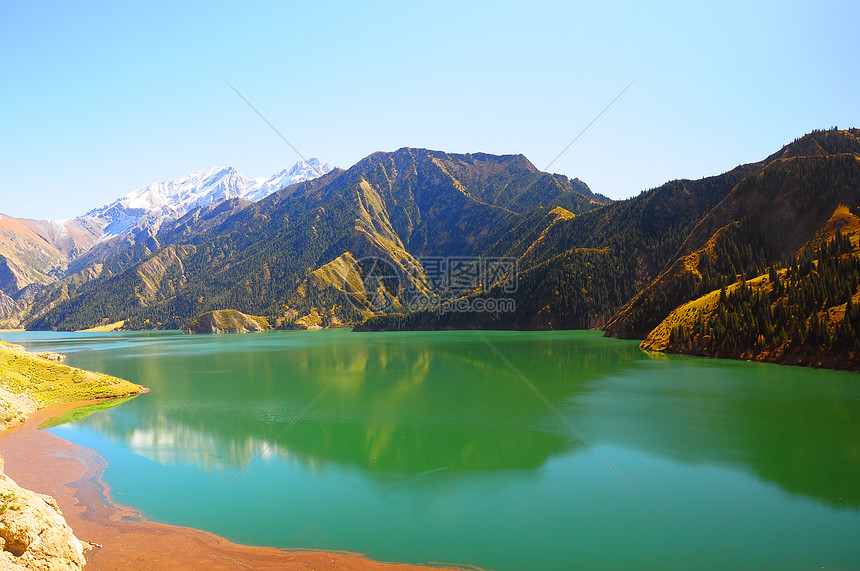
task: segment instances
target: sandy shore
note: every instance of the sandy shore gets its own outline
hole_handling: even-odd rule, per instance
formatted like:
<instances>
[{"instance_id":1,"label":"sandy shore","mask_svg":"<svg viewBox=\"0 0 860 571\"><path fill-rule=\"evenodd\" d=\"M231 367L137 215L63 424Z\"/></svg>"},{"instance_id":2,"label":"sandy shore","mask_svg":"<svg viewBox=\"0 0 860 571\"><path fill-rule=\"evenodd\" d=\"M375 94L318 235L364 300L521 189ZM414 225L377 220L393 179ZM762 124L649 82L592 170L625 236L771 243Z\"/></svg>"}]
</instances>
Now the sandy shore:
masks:
<instances>
[{"instance_id":1,"label":"sandy shore","mask_svg":"<svg viewBox=\"0 0 860 571\"><path fill-rule=\"evenodd\" d=\"M52 406L38 411L23 425L14 429L0 432L0 454L5 458L6 473L24 488L54 496L78 539L99 545L86 554L88 570L132 569L136 570L165 569L193 570L278 569L394 570L422 569L416 566L380 563L355 554L335 552L287 550L239 545L218 536L198 530L148 521L136 510L112 503L109 491L101 478L105 465L104 460L92 450L74 444L37 428L42 422L81 403ZM436 566L423 569L440 569Z\"/></svg>"}]
</instances>

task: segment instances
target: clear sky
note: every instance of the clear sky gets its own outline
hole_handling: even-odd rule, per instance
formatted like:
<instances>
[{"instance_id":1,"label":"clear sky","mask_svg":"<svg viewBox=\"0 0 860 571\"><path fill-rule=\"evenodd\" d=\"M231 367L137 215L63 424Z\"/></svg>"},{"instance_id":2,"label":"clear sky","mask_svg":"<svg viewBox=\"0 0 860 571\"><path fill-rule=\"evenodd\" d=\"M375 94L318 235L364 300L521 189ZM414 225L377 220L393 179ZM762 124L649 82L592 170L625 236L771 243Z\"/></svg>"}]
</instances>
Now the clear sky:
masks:
<instances>
[{"instance_id":1,"label":"clear sky","mask_svg":"<svg viewBox=\"0 0 860 571\"><path fill-rule=\"evenodd\" d=\"M814 128L860 127L860 2L588 2L403 2L24 2L0 1L0 212L19 217L58 219L76 216L152 182L180 177L203 168L232 164L248 177L267 177L300 158L227 86L227 79L303 154L346 168L374 151L410 146L456 152L523 153L541 170L632 80L636 82L549 170L582 179L595 191L620 199L675 178L696 178L721 173L741 163L759 160Z\"/></svg>"}]
</instances>

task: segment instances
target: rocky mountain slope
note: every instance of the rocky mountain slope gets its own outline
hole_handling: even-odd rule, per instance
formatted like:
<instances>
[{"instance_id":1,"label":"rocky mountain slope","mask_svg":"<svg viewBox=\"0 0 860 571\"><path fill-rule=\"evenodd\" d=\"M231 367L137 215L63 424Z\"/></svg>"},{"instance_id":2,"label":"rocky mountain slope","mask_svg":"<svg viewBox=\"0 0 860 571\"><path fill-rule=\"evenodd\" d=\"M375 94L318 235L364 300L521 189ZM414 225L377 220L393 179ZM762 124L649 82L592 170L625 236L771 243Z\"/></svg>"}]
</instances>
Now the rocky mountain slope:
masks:
<instances>
[{"instance_id":1,"label":"rocky mountain slope","mask_svg":"<svg viewBox=\"0 0 860 571\"><path fill-rule=\"evenodd\" d=\"M61 221L43 221L14 218L6 215L0 215L0 290L8 296L16 295L30 284L44 285L52 282L62 275L70 261L90 249L98 240L101 235L103 226L99 221L87 219L76 219Z\"/></svg>"},{"instance_id":2,"label":"rocky mountain slope","mask_svg":"<svg viewBox=\"0 0 860 571\"><path fill-rule=\"evenodd\" d=\"M679 305L735 281L739 274L758 275L769 265L786 256L794 256L824 227L839 205L860 205L860 129L845 131L817 131L788 145L736 185L727 196L708 213L686 238L676 256L661 274L639 292L608 322L606 330L612 337L643 338Z\"/></svg>"},{"instance_id":3,"label":"rocky mountain slope","mask_svg":"<svg viewBox=\"0 0 860 571\"><path fill-rule=\"evenodd\" d=\"M840 204L827 222L803 248L791 258L778 261L749 275L740 275L736 282L711 291L676 308L650 332L641 345L643 349L814 366L822 366L860 371L860 224L859 209Z\"/></svg>"},{"instance_id":4,"label":"rocky mountain slope","mask_svg":"<svg viewBox=\"0 0 860 571\"><path fill-rule=\"evenodd\" d=\"M518 280L513 288L509 283L484 285L483 291L466 291L468 299L511 299L517 311L465 311L443 312L433 309L400 315L377 316L360 325L362 329L415 328L421 329L450 328L574 329L601 327L629 300L660 273L699 221L730 192L733 186L761 166L761 162L738 167L724 174L695 181L675 180L627 200L615 202L575 216L560 210L535 210L508 229L486 252L487 256L515 259Z\"/></svg>"}]
</instances>

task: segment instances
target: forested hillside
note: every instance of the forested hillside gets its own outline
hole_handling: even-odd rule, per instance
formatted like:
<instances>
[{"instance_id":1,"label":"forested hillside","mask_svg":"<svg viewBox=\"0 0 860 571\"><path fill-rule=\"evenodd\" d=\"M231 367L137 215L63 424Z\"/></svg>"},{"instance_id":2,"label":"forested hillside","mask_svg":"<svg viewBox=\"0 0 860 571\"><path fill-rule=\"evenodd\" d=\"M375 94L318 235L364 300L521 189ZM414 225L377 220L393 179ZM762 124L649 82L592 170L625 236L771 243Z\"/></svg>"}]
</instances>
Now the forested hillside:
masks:
<instances>
[{"instance_id":1,"label":"forested hillside","mask_svg":"<svg viewBox=\"0 0 860 571\"><path fill-rule=\"evenodd\" d=\"M748 279L744 274L736 283L681 306L653 331L643 343L643 348L708 356L750 359L860 370L860 282L860 259L856 245L857 217L841 207L852 220L852 235L840 231L829 241L804 252L791 262L771 265L763 275Z\"/></svg>"},{"instance_id":2,"label":"forested hillside","mask_svg":"<svg viewBox=\"0 0 860 571\"><path fill-rule=\"evenodd\" d=\"M675 180L627 200L621 201L579 215L551 221L545 211L537 210L523 219L488 250L487 255L518 259L519 285L513 293L490 287L475 297L492 298L502 296L516 301L517 312L465 312L441 313L432 310L406 315L377 316L362 324L361 329L416 328L468 328L472 327L532 329L570 329L602 327L627 301L652 280L673 257L695 226L715 206L747 175L760 168L760 163L738 167L724 174L695 181Z\"/></svg>"},{"instance_id":3,"label":"forested hillside","mask_svg":"<svg viewBox=\"0 0 860 571\"><path fill-rule=\"evenodd\" d=\"M790 145L777 158L747 177L697 225L683 243L677 257L657 278L634 297L607 325L607 332L614 337L643 338L677 306L736 280L737 274L758 275L768 265L795 254L821 229L840 204L860 205L860 139L852 132L817 132ZM839 149L854 145L855 153L789 156L789 152L808 148L815 142L814 148L820 152L823 143Z\"/></svg>"}]
</instances>

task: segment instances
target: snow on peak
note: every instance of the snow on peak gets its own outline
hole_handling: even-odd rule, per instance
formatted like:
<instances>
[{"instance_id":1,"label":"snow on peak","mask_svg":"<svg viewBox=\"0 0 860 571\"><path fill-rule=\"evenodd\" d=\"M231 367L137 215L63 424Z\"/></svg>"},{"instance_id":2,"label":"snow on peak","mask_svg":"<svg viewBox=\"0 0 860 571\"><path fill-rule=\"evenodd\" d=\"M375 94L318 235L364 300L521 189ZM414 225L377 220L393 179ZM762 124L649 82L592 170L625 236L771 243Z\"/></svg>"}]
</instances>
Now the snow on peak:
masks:
<instances>
[{"instance_id":1,"label":"snow on peak","mask_svg":"<svg viewBox=\"0 0 860 571\"><path fill-rule=\"evenodd\" d=\"M306 161L302 160L289 169L282 170L268 179L247 179L234 167L218 167L208 170L202 170L179 179L154 183L141 188L111 203L88 212L84 217L100 219L105 225L103 240L131 230L144 218L149 221L180 217L193 209L233 198L242 198L257 201L289 185L319 177L333 169L327 164L321 164L317 158Z\"/></svg>"},{"instance_id":2,"label":"snow on peak","mask_svg":"<svg viewBox=\"0 0 860 571\"><path fill-rule=\"evenodd\" d=\"M268 179L252 179L244 198L256 202L285 187L301 182L314 179L331 171L332 167L327 164L321 164L318 158L312 158L307 161L299 161L289 169L285 169L275 174Z\"/></svg>"}]
</instances>

